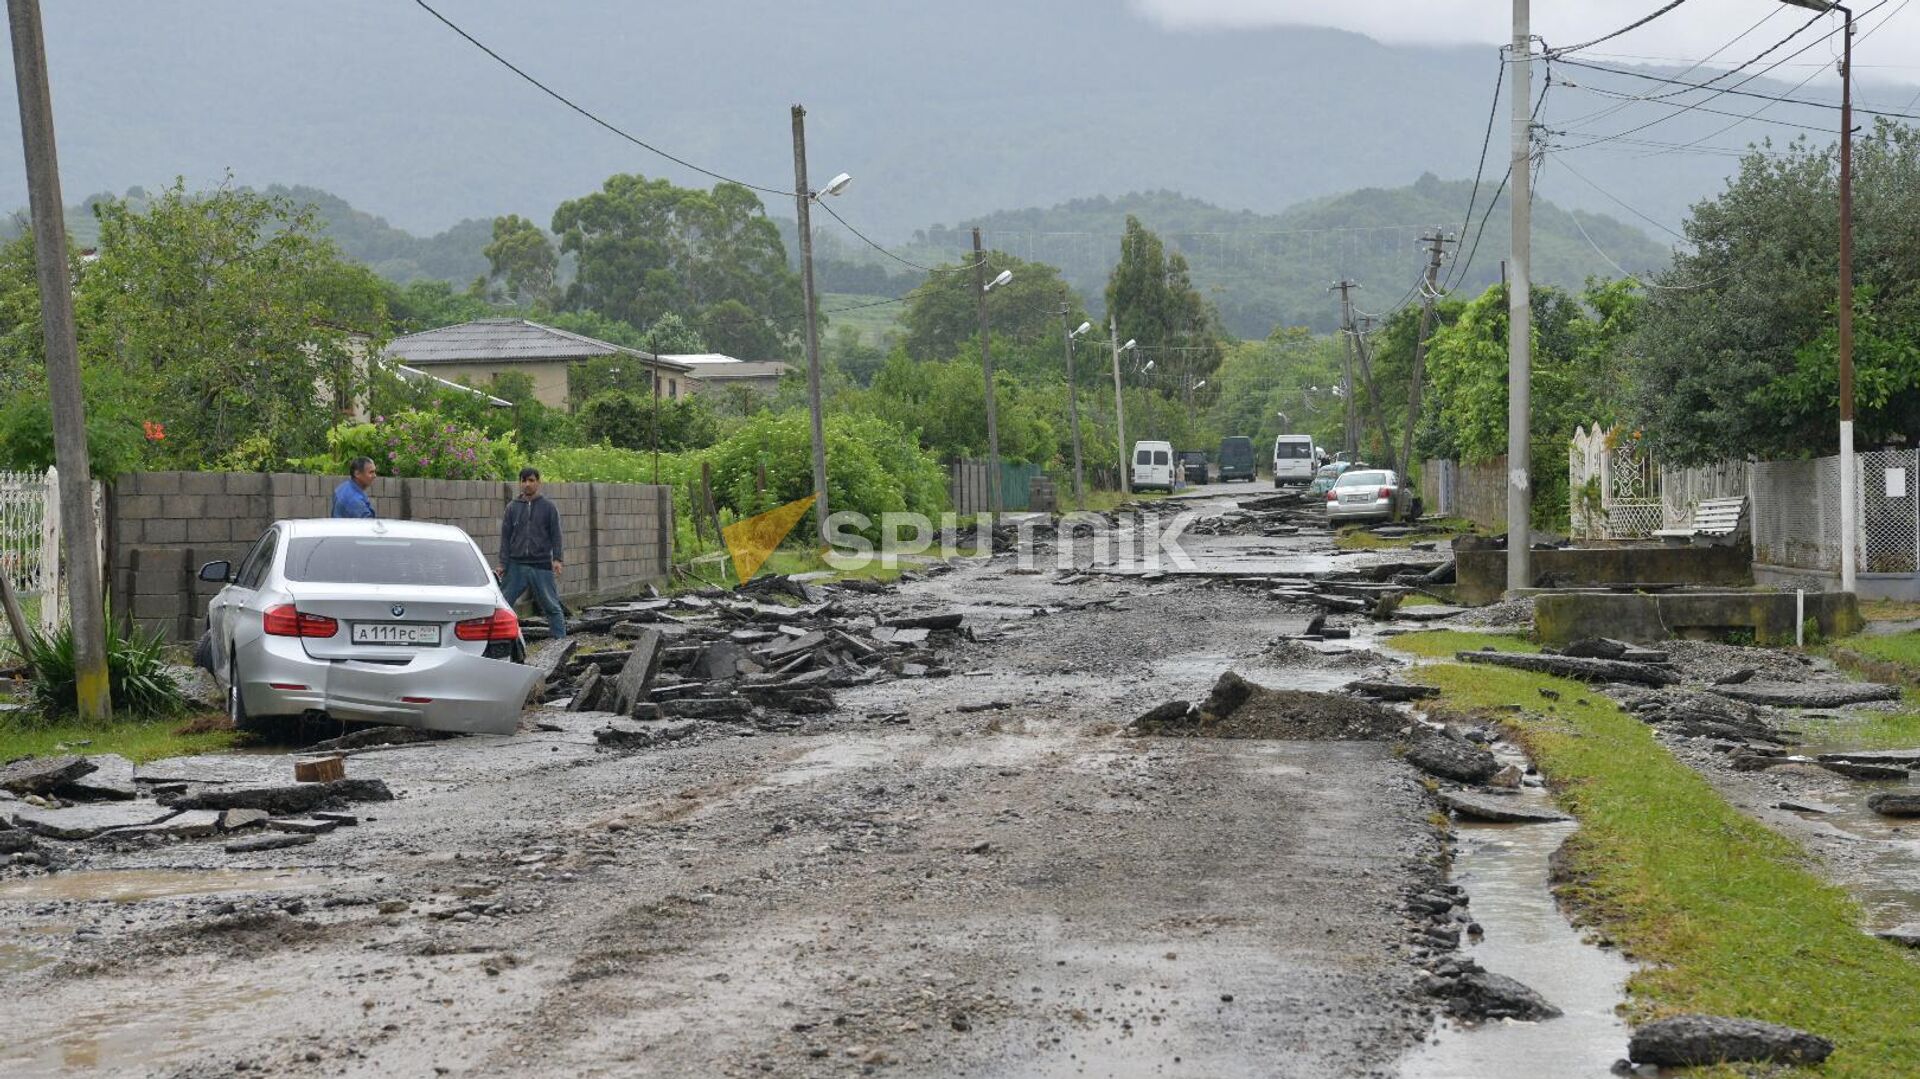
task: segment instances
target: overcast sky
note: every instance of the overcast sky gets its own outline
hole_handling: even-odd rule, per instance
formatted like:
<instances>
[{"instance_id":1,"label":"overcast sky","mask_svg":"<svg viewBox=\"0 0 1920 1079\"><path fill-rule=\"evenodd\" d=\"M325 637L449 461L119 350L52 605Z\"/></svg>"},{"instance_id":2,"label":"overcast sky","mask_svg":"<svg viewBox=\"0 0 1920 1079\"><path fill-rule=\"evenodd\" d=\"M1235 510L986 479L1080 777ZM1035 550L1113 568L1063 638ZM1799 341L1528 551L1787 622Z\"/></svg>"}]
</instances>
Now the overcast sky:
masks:
<instances>
[{"instance_id":1,"label":"overcast sky","mask_svg":"<svg viewBox=\"0 0 1920 1079\"><path fill-rule=\"evenodd\" d=\"M1289 0L1132 0L1136 9L1172 28L1211 28L1308 24L1352 31L1391 44L1499 44L1511 41L1511 4L1500 0ZM1687 0L1681 6L1644 27L1595 47L1595 53L1692 62L1728 46L1714 58L1733 66L1752 58L1815 14L1774 0ZM1920 85L1920 7L1904 12L1908 0L1856 0L1856 60L1861 76ZM1553 47L1572 45L1606 34L1664 6L1664 0L1537 0L1532 6L1532 32ZM1797 81L1839 54L1840 41L1837 35L1782 64L1772 74ZM1817 25L1766 61L1771 62L1818 38ZM1824 17L1837 25L1838 14ZM1746 36L1727 46L1742 31Z\"/></svg>"}]
</instances>

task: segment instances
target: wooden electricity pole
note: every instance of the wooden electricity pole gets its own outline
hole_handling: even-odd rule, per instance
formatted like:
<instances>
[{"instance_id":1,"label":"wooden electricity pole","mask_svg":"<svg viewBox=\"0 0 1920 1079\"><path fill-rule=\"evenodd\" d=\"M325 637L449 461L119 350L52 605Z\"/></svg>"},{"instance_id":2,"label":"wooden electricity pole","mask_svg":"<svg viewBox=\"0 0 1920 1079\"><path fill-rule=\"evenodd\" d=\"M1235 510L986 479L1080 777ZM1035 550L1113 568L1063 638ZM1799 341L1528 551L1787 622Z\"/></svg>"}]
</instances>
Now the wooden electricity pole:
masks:
<instances>
[{"instance_id":1,"label":"wooden electricity pole","mask_svg":"<svg viewBox=\"0 0 1920 1079\"><path fill-rule=\"evenodd\" d=\"M1344 342L1341 392L1344 405L1343 432L1343 449L1349 463L1357 458L1357 446L1354 399L1352 382L1353 364L1353 349L1355 333L1350 290L1359 286L1349 280L1343 279L1329 288L1340 293L1342 337Z\"/></svg>"},{"instance_id":2,"label":"wooden electricity pole","mask_svg":"<svg viewBox=\"0 0 1920 1079\"><path fill-rule=\"evenodd\" d=\"M41 305L64 544L63 557L67 568L78 710L81 720L110 720L111 702L106 655L106 617L91 488L91 472L72 302L71 281L39 0L7 0Z\"/></svg>"},{"instance_id":3,"label":"wooden electricity pole","mask_svg":"<svg viewBox=\"0 0 1920 1079\"><path fill-rule=\"evenodd\" d=\"M1421 398L1425 356L1435 314L1438 275L1444 255L1444 246L1448 241L1443 230L1437 227L1421 239L1429 244L1429 260L1422 289L1422 313L1410 372L1408 416L1402 437L1400 457L1403 467L1410 466L1413 459L1413 441L1421 410Z\"/></svg>"}]
</instances>

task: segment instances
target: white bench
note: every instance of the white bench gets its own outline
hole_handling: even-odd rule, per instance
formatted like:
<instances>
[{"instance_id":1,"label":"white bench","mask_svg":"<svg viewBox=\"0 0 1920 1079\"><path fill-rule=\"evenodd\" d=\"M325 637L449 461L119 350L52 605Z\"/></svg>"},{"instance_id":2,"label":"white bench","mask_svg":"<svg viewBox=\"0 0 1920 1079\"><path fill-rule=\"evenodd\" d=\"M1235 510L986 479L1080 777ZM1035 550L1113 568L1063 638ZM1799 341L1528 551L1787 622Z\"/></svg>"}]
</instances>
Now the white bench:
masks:
<instances>
[{"instance_id":1,"label":"white bench","mask_svg":"<svg viewBox=\"0 0 1920 1079\"><path fill-rule=\"evenodd\" d=\"M1696 505L1688 527L1653 530L1652 535L1667 541L1686 542L1698 539L1713 542L1726 542L1736 536L1744 517L1746 500L1744 496L1703 500Z\"/></svg>"}]
</instances>

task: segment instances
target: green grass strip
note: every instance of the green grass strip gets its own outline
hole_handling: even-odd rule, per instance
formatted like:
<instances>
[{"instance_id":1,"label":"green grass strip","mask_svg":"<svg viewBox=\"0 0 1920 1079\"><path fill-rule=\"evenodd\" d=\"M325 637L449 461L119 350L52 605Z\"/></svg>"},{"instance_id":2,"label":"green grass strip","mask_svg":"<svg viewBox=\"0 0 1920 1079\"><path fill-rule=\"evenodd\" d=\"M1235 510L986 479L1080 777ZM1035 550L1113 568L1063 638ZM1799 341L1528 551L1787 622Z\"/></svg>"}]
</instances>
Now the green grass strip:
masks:
<instances>
[{"instance_id":1,"label":"green grass strip","mask_svg":"<svg viewBox=\"0 0 1920 1079\"><path fill-rule=\"evenodd\" d=\"M86 755L117 753L139 763L175 756L214 752L233 746L241 736L230 730L187 734L174 733L184 721L175 718L157 721L91 725L74 722L31 727L0 722L0 761L65 754Z\"/></svg>"},{"instance_id":2,"label":"green grass strip","mask_svg":"<svg viewBox=\"0 0 1920 1079\"><path fill-rule=\"evenodd\" d=\"M1537 653L1540 647L1517 633L1504 633L1451 630L1429 630L1397 635L1389 638L1392 649L1429 658L1451 658L1459 651L1476 651L1491 647L1495 651Z\"/></svg>"},{"instance_id":3,"label":"green grass strip","mask_svg":"<svg viewBox=\"0 0 1920 1079\"><path fill-rule=\"evenodd\" d=\"M1569 898L1643 966L1629 981L1630 1014L1639 1020L1688 1011L1747 1017L1788 1024L1834 1040L1839 1049L1817 1075L1874 1078L1920 1075L1920 961L1861 930L1861 911L1844 889L1821 880L1801 845L1742 815L1656 741L1650 729L1587 685L1526 672L1444 663L1417 668L1410 676L1441 689L1441 703L1469 712L1517 703L1547 715L1492 712L1524 743L1566 807L1582 822L1568 848L1577 879ZM1697 1076L1749 1074L1728 1069L1698 1069ZM1559 691L1559 700L1548 702L1537 692L1544 687Z\"/></svg>"}]
</instances>

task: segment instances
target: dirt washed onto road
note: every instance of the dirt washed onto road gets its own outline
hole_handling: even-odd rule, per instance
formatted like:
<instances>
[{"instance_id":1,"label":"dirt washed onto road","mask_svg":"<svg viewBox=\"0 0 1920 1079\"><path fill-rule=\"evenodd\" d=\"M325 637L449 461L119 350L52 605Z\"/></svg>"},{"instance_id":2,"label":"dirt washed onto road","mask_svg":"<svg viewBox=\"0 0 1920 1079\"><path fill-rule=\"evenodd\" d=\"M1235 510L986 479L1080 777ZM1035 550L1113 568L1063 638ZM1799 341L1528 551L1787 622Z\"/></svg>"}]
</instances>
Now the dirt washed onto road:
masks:
<instances>
[{"instance_id":1,"label":"dirt washed onto road","mask_svg":"<svg viewBox=\"0 0 1920 1079\"><path fill-rule=\"evenodd\" d=\"M839 692L837 713L800 734L715 738L624 754L596 746L588 726L548 713L554 730L506 741L449 740L357 753L350 774L385 780L398 800L365 808L362 822L295 849L229 857L188 844L93 856L83 872L0 882L0 1073L29 1074L586 1075L1366 1076L1394 1074L1399 1055L1430 1028L1407 943L1407 887L1438 880L1430 800L1389 742L1138 738L1122 733L1132 718L1169 698L1200 700L1228 666L1273 689L1308 683L1264 650L1286 613L1261 595L1199 582L1097 578L1065 588L999 558L871 599L881 612L959 610L989 639L956 652L952 678L885 682ZM147 873L153 888L116 887Z\"/></svg>"}]
</instances>

